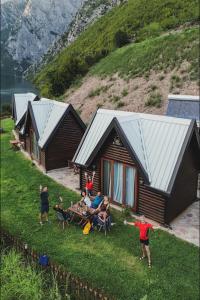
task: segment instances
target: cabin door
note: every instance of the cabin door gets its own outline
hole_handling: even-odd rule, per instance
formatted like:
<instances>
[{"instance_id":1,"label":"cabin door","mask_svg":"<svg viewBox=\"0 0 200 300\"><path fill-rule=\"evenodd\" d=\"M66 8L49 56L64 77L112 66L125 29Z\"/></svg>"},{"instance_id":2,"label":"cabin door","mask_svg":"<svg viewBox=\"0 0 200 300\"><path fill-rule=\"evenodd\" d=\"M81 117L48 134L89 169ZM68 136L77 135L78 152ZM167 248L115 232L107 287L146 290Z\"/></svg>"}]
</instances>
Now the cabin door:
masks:
<instances>
[{"instance_id":1,"label":"cabin door","mask_svg":"<svg viewBox=\"0 0 200 300\"><path fill-rule=\"evenodd\" d=\"M112 202L122 205L122 204L132 208L136 211L136 198L137 178L137 174L136 169L132 166L115 161L106 159L102 159L102 186L103 194L109 196Z\"/></svg>"}]
</instances>

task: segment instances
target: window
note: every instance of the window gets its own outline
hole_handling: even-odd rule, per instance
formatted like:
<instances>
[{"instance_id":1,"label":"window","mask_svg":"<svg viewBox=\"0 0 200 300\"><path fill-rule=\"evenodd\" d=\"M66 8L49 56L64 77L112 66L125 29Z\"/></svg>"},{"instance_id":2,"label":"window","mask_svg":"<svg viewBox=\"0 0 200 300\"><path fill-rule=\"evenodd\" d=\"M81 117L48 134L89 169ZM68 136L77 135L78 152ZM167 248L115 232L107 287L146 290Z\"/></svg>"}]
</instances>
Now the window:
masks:
<instances>
[{"instance_id":1,"label":"window","mask_svg":"<svg viewBox=\"0 0 200 300\"><path fill-rule=\"evenodd\" d=\"M107 160L103 160L103 194L108 196L111 197L111 162Z\"/></svg>"},{"instance_id":2,"label":"window","mask_svg":"<svg viewBox=\"0 0 200 300\"><path fill-rule=\"evenodd\" d=\"M121 204L122 204L123 198L123 165L122 163L114 162L114 178L113 195L113 200Z\"/></svg>"},{"instance_id":3,"label":"window","mask_svg":"<svg viewBox=\"0 0 200 300\"><path fill-rule=\"evenodd\" d=\"M102 181L103 187L102 189L104 194L110 197L113 201L117 203L122 204L135 208L136 206L136 192L135 194L136 186L136 169L132 166L115 161L106 159L102 159Z\"/></svg>"}]
</instances>

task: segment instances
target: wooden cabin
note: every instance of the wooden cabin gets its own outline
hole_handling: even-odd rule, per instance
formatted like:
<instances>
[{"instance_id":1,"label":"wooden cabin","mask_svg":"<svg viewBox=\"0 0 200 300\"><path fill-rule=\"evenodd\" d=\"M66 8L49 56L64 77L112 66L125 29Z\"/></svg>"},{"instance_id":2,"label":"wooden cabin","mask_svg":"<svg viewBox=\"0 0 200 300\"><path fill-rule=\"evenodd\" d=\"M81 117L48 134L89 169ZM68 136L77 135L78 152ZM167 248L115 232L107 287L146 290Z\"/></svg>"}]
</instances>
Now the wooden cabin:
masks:
<instances>
[{"instance_id":1,"label":"wooden cabin","mask_svg":"<svg viewBox=\"0 0 200 300\"><path fill-rule=\"evenodd\" d=\"M23 127L25 121L25 117L29 101L38 101L39 99L39 97L33 93L18 93L13 95L12 106L12 117L13 119L15 124L14 125L15 132L19 140L23 141L23 137L20 131Z\"/></svg>"},{"instance_id":2,"label":"wooden cabin","mask_svg":"<svg viewBox=\"0 0 200 300\"><path fill-rule=\"evenodd\" d=\"M71 161L77 149L85 130L85 125L77 113L71 105L43 98L37 102L29 102L26 117L23 133L25 141L25 150L30 154L31 158L43 167L47 171L68 166L69 161Z\"/></svg>"},{"instance_id":3,"label":"wooden cabin","mask_svg":"<svg viewBox=\"0 0 200 300\"><path fill-rule=\"evenodd\" d=\"M109 196L111 203L121 206L126 206L133 210L136 214L143 214L147 217L162 224L168 224L191 203L196 200L197 179L198 171L200 168L200 144L195 121L183 119L138 113L99 109L92 120L86 131L73 160L80 168L80 188L83 190L86 184L84 173L87 171L90 175L94 169L96 173L94 180L94 192L101 191L105 195Z\"/></svg>"}]
</instances>

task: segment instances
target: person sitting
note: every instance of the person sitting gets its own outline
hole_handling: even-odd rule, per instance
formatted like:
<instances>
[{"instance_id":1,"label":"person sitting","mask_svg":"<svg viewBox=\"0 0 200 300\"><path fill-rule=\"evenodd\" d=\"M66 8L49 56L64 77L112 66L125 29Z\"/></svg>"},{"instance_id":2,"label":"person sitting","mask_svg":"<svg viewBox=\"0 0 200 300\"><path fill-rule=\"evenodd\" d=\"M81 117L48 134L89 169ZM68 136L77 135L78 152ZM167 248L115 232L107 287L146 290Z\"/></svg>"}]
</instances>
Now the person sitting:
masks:
<instances>
[{"instance_id":1,"label":"person sitting","mask_svg":"<svg viewBox=\"0 0 200 300\"><path fill-rule=\"evenodd\" d=\"M96 211L96 213L93 218L93 226L96 226L98 224L98 220L99 220L105 223L107 218L110 214L109 209L110 203L109 205L109 200L107 196L104 196L104 198L102 202L100 204Z\"/></svg>"},{"instance_id":2,"label":"person sitting","mask_svg":"<svg viewBox=\"0 0 200 300\"><path fill-rule=\"evenodd\" d=\"M92 201L91 206L91 208L96 209L98 208L102 201L102 196L100 190Z\"/></svg>"},{"instance_id":3,"label":"person sitting","mask_svg":"<svg viewBox=\"0 0 200 300\"><path fill-rule=\"evenodd\" d=\"M88 194L84 191L82 193L82 198L80 202L81 203L82 203L88 207L91 207L91 203L92 203L90 198Z\"/></svg>"},{"instance_id":4,"label":"person sitting","mask_svg":"<svg viewBox=\"0 0 200 300\"><path fill-rule=\"evenodd\" d=\"M69 213L70 212L68 212L64 210L63 209L60 204L56 204L53 208L55 211L61 213L65 221L70 221L71 217Z\"/></svg>"}]
</instances>

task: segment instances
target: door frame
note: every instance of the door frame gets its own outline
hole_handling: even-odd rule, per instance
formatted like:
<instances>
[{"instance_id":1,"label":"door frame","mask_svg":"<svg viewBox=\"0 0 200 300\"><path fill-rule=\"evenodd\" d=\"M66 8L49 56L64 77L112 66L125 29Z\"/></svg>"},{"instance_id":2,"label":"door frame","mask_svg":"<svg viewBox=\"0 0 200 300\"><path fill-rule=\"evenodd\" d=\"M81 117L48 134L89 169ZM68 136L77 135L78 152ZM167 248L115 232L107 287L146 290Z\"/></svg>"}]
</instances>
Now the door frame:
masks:
<instances>
[{"instance_id":1,"label":"door frame","mask_svg":"<svg viewBox=\"0 0 200 300\"><path fill-rule=\"evenodd\" d=\"M132 211L136 212L137 211L138 197L138 193L139 187L138 189L139 181L138 170L134 164L130 164L117 160L113 160L109 158L103 157L102 156L100 165L101 167L100 173L101 175L101 189L103 192L103 163L104 161L108 161L111 162L111 195L110 199L113 204L115 204L119 206L123 206L130 207ZM123 166L123 186L122 199L122 203L117 202L113 200L113 195L114 177L114 162L121 163ZM128 206L125 201L126 197L126 167L131 167L135 169L135 173L134 192L135 197L134 206L132 207Z\"/></svg>"},{"instance_id":2,"label":"door frame","mask_svg":"<svg viewBox=\"0 0 200 300\"><path fill-rule=\"evenodd\" d=\"M33 144L32 146L33 142L33 136L35 133L33 129L31 127L30 132L30 155L33 160L35 160L40 163L41 159L41 154L40 150L38 145L38 147L39 157L36 157L32 154L34 154L33 151Z\"/></svg>"}]
</instances>

